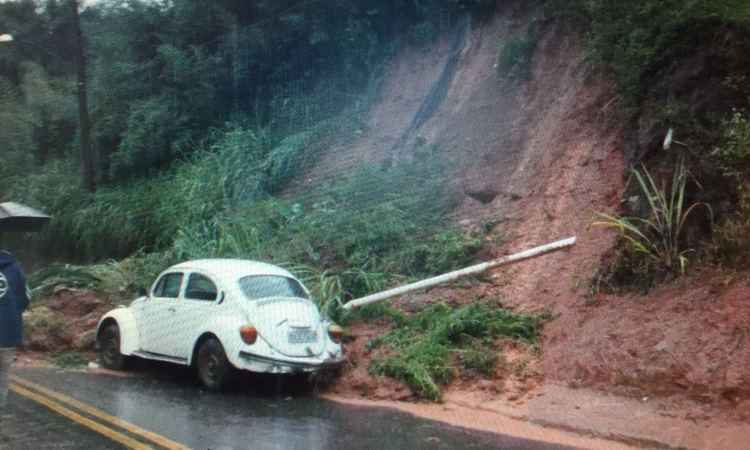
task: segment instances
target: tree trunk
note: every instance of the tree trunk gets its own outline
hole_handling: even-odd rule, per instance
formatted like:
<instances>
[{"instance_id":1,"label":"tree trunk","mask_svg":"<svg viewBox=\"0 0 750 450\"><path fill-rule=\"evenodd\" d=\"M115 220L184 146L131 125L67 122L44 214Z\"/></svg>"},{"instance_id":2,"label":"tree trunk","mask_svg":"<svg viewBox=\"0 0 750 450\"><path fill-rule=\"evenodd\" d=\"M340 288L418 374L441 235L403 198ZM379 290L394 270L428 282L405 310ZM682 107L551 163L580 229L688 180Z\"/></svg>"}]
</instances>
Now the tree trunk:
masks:
<instances>
[{"instance_id":1,"label":"tree trunk","mask_svg":"<svg viewBox=\"0 0 750 450\"><path fill-rule=\"evenodd\" d=\"M86 73L86 60L83 36L80 24L79 11L79 4L78 0L70 0L70 6L72 10L74 31L76 36L75 51L77 75L77 88L79 108L80 157L81 163L82 180L84 189L92 193L96 191L96 175L95 160L91 144L90 135L90 123L88 111L88 107Z\"/></svg>"}]
</instances>

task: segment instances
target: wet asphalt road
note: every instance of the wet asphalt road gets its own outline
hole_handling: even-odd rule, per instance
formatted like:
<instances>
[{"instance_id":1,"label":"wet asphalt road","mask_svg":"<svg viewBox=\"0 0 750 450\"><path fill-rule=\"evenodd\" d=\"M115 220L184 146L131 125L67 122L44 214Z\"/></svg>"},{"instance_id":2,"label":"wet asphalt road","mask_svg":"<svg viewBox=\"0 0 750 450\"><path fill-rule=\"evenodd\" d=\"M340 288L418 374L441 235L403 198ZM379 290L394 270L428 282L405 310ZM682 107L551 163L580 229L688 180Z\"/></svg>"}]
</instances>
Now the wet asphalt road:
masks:
<instances>
[{"instance_id":1,"label":"wet asphalt road","mask_svg":"<svg viewBox=\"0 0 750 450\"><path fill-rule=\"evenodd\" d=\"M217 394L201 390L188 371L171 369L167 366L155 371L140 372L130 378L84 372L43 369L17 369L16 375L55 391L69 396L140 427L154 432L194 449L322 450L333 449L364 450L490 449L547 450L567 448L562 446L467 430L417 418L410 415L385 409L346 406L318 399L310 393L296 388L300 380L247 376L228 392ZM124 447L14 394L11 398L16 425L11 426L36 429L12 430L16 436L33 436L34 441L46 445L26 447L28 440L8 441L8 423L0 423L5 442L0 440L0 449L21 450L27 448L104 449ZM60 446L50 446L46 440L59 439L63 436Z\"/></svg>"},{"instance_id":2,"label":"wet asphalt road","mask_svg":"<svg viewBox=\"0 0 750 450\"><path fill-rule=\"evenodd\" d=\"M119 450L126 448L103 436L73 422L65 417L51 412L43 406L11 392L9 396L8 409L4 417L0 418L0 450L76 450L80 449Z\"/></svg>"}]
</instances>

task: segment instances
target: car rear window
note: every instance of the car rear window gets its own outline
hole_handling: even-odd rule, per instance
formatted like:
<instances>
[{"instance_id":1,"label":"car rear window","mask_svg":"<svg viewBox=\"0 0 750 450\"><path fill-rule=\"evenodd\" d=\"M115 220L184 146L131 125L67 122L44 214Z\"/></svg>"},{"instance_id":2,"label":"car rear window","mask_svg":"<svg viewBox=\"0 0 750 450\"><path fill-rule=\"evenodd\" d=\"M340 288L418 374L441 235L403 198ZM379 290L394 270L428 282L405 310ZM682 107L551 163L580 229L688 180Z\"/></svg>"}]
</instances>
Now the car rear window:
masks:
<instances>
[{"instance_id":1,"label":"car rear window","mask_svg":"<svg viewBox=\"0 0 750 450\"><path fill-rule=\"evenodd\" d=\"M196 273L192 273L189 278L186 290L185 298L191 300L213 301L217 299L218 293L216 286L208 277Z\"/></svg>"},{"instance_id":2,"label":"car rear window","mask_svg":"<svg viewBox=\"0 0 750 450\"><path fill-rule=\"evenodd\" d=\"M293 279L281 276L249 276L240 279L239 283L242 291L248 299L254 300L272 297L280 297L309 298L301 284Z\"/></svg>"}]
</instances>

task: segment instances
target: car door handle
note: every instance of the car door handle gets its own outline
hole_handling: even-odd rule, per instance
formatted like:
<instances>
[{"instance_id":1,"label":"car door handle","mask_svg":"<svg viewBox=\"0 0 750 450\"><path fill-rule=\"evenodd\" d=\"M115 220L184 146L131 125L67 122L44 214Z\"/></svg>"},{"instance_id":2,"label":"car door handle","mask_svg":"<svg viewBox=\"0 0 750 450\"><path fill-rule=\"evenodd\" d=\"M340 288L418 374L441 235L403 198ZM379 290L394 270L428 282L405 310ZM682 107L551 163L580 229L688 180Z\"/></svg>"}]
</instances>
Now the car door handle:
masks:
<instances>
[{"instance_id":1,"label":"car door handle","mask_svg":"<svg viewBox=\"0 0 750 450\"><path fill-rule=\"evenodd\" d=\"M176 308L175 307L172 307L168 308L169 313L170 312L174 312L172 313L176 312Z\"/></svg>"}]
</instances>

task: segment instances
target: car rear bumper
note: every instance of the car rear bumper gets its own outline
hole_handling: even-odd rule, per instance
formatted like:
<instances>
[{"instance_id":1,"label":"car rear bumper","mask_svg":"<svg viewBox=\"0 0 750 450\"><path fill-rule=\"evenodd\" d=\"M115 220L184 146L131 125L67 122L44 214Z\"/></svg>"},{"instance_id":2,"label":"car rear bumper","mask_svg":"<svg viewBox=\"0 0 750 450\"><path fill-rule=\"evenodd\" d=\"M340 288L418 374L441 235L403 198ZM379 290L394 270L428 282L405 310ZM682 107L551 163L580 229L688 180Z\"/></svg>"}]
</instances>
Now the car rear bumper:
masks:
<instances>
[{"instance_id":1,"label":"car rear bumper","mask_svg":"<svg viewBox=\"0 0 750 450\"><path fill-rule=\"evenodd\" d=\"M287 373L316 372L322 370L335 368L341 366L346 360L345 356L334 357L330 358L303 358L291 360L283 360L277 359L242 351L240 351L239 355L244 367L241 367L241 369L265 373Z\"/></svg>"}]
</instances>

